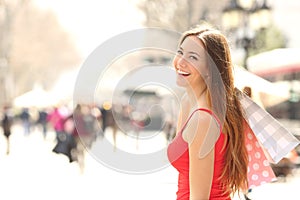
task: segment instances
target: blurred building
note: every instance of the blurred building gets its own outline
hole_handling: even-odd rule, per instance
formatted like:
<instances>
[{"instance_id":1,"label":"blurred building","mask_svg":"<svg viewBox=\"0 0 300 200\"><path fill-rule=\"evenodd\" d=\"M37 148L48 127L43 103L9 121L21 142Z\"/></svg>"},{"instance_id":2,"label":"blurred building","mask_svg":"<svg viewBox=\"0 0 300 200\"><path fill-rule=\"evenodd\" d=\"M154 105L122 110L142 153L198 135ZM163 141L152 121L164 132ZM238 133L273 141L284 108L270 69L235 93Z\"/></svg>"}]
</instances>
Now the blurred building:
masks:
<instances>
[{"instance_id":1,"label":"blurred building","mask_svg":"<svg viewBox=\"0 0 300 200\"><path fill-rule=\"evenodd\" d=\"M300 135L300 56L300 48L285 48L281 49L277 49L267 52L262 53L248 58L249 70L262 77L276 84L281 88L287 92L289 92L289 98L286 100L280 103L267 108L266 107L267 111L271 113L274 117L280 120L295 134Z\"/></svg>"},{"instance_id":2,"label":"blurred building","mask_svg":"<svg viewBox=\"0 0 300 200\"><path fill-rule=\"evenodd\" d=\"M281 86L290 93L290 98L282 103L273 106L267 109L274 117L279 119L283 123L294 133L298 135L300 134L300 56L300 40L299 35L300 31L300 27L296 25L298 20L300 17L300 1L288 0L284 1L276 0L268 0L272 8L272 18L273 22L279 29L286 38L286 48L278 49L252 56L248 60L249 70L262 77Z\"/></svg>"}]
</instances>

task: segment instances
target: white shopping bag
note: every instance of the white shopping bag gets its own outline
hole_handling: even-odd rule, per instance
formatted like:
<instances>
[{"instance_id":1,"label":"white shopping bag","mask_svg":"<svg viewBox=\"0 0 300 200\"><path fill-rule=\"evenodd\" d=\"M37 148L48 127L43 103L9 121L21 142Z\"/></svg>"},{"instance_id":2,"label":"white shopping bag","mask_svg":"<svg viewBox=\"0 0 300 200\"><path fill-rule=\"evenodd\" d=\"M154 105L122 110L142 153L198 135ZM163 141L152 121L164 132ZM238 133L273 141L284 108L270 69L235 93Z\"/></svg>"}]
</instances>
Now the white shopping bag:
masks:
<instances>
[{"instance_id":1,"label":"white shopping bag","mask_svg":"<svg viewBox=\"0 0 300 200\"><path fill-rule=\"evenodd\" d=\"M244 110L245 114L245 118L257 139L263 147L266 152L265 153L270 162L277 163L292 150L299 144L299 140L266 111L255 103L254 101L245 94L241 93L240 97L240 101Z\"/></svg>"}]
</instances>

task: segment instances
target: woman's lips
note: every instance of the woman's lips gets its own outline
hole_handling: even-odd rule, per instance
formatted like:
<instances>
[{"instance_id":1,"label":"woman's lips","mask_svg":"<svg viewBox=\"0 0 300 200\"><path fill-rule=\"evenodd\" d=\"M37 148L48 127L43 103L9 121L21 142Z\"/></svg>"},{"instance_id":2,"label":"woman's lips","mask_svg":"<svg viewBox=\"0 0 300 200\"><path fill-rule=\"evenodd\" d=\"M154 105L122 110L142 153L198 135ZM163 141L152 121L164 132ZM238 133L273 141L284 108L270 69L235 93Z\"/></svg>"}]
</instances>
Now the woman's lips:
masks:
<instances>
[{"instance_id":1,"label":"woman's lips","mask_svg":"<svg viewBox=\"0 0 300 200\"><path fill-rule=\"evenodd\" d=\"M189 76L191 74L189 73L181 70L177 70L177 73L180 75L185 76Z\"/></svg>"}]
</instances>

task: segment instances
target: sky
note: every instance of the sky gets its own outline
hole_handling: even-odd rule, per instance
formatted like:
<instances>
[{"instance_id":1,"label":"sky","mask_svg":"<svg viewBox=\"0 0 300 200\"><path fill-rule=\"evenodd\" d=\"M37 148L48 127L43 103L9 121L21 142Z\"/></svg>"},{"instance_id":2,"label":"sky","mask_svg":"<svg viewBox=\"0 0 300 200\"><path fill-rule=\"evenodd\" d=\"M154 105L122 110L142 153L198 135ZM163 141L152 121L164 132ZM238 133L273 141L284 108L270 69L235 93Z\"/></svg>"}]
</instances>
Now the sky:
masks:
<instances>
[{"instance_id":1,"label":"sky","mask_svg":"<svg viewBox=\"0 0 300 200\"><path fill-rule=\"evenodd\" d=\"M284 0L286 1L278 0L272 0L273 5L273 14L274 20L276 24L280 29L287 37L288 41L288 47L295 48L300 48L300 39L299 35L300 31L299 21L300 15L300 1L294 0Z\"/></svg>"},{"instance_id":2,"label":"sky","mask_svg":"<svg viewBox=\"0 0 300 200\"><path fill-rule=\"evenodd\" d=\"M84 57L88 56L94 49L104 41L112 37L113 36L129 30L142 27L142 23L146 17L137 9L134 4L142 0L111 0L107 1L101 0L33 0L41 9L51 9L56 13L59 20L66 29L75 39ZM298 36L299 30L298 26L296 26L299 15L300 4L298 1L288 0L283 2L280 0L272 0L273 14L275 22L289 38L289 47L300 47L300 40Z\"/></svg>"},{"instance_id":3,"label":"sky","mask_svg":"<svg viewBox=\"0 0 300 200\"><path fill-rule=\"evenodd\" d=\"M136 8L134 4L138 0L111 0L107 1L101 0L33 0L37 6L43 9L50 9L55 12L61 24L74 38L80 51L84 57L88 56L94 49L104 41L123 32L142 27L142 23L144 19L143 14L138 10Z\"/></svg>"},{"instance_id":4,"label":"sky","mask_svg":"<svg viewBox=\"0 0 300 200\"><path fill-rule=\"evenodd\" d=\"M102 0L32 0L42 9L50 9L55 12L61 24L70 34L74 39L82 55L83 59L85 59L89 56L91 52L105 41L123 32L142 27L142 23L145 18L143 14L133 5L140 0L110 0L106 1ZM299 13L300 5L298 1L290 0L284 1L284 3L279 0L273 0L273 13L275 22L279 27L283 31L287 34L289 41L288 47L300 47L299 27L295 25L299 17Z\"/></svg>"},{"instance_id":5,"label":"sky","mask_svg":"<svg viewBox=\"0 0 300 200\"><path fill-rule=\"evenodd\" d=\"M101 0L32 0L40 9L51 10L56 14L60 23L74 40L84 62L92 52L100 45L107 40L115 36L124 32L143 27L142 22L145 19L143 13L136 8L135 3L139 0L111 0L107 1ZM71 94L65 94L64 91L73 91L74 83L78 73L78 69L61 75L61 79L65 81L58 81L56 85L53 89L53 93L58 96L65 96ZM67 81L71 84L66 84Z\"/></svg>"}]
</instances>

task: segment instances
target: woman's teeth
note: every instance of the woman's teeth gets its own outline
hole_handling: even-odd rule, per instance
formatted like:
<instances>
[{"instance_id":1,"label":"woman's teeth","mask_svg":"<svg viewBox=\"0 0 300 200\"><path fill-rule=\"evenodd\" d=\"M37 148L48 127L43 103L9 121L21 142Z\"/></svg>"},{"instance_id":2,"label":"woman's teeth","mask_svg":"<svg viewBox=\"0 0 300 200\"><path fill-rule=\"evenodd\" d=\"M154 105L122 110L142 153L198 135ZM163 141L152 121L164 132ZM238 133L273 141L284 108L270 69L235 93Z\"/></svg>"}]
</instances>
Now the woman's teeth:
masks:
<instances>
[{"instance_id":1,"label":"woman's teeth","mask_svg":"<svg viewBox=\"0 0 300 200\"><path fill-rule=\"evenodd\" d=\"M188 76L190 75L190 73L179 70L177 72L179 75Z\"/></svg>"}]
</instances>

